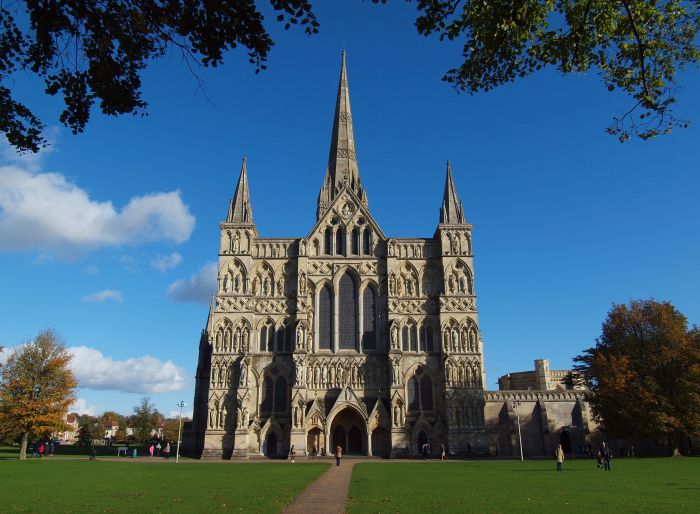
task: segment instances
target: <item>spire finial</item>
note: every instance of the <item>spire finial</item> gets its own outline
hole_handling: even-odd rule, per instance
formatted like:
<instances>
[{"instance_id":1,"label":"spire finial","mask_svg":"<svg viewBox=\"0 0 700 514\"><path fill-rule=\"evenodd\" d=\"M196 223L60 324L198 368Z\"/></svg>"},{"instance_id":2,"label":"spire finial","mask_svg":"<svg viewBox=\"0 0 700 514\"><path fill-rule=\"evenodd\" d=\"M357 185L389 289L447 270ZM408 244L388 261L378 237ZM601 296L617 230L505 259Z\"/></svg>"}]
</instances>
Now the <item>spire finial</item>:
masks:
<instances>
[{"instance_id":1,"label":"spire finial","mask_svg":"<svg viewBox=\"0 0 700 514\"><path fill-rule=\"evenodd\" d=\"M325 180L320 193L317 214L317 219L322 215L341 189L346 186L356 194L358 199L366 205L366 199L359 176L354 137L346 63L346 52L344 47L341 54L342 59L333 125L332 135L327 170L327 178L330 178L328 185Z\"/></svg>"},{"instance_id":2,"label":"spire finial","mask_svg":"<svg viewBox=\"0 0 700 514\"><path fill-rule=\"evenodd\" d=\"M241 170L234 196L231 201L226 221L230 223L249 224L253 224L253 218L247 176L247 156L243 156Z\"/></svg>"},{"instance_id":3,"label":"spire finial","mask_svg":"<svg viewBox=\"0 0 700 514\"><path fill-rule=\"evenodd\" d=\"M447 159L447 164L445 186L442 204L440 210L440 224L462 224L466 223L463 211L463 206L457 195L451 171L451 162Z\"/></svg>"}]
</instances>

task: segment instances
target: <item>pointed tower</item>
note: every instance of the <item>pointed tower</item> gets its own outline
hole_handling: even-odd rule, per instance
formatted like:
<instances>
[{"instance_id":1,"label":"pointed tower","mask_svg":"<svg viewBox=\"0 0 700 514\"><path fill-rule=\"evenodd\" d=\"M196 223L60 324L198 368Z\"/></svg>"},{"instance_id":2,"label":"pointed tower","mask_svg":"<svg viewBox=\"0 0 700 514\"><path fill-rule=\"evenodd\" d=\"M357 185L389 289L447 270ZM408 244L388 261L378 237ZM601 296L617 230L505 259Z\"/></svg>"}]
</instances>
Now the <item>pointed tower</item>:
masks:
<instances>
[{"instance_id":1,"label":"pointed tower","mask_svg":"<svg viewBox=\"0 0 700 514\"><path fill-rule=\"evenodd\" d=\"M253 220L252 209L248 186L246 156L244 157L240 174L234 196L230 203L229 209L226 221L227 223L242 224L250 225L254 224Z\"/></svg>"},{"instance_id":2,"label":"pointed tower","mask_svg":"<svg viewBox=\"0 0 700 514\"><path fill-rule=\"evenodd\" d=\"M346 185L354 192L363 204L367 206L366 194L361 184L356 154L346 66L346 54L343 50L340 78L338 88L327 171L324 179L324 183L319 193L317 213L317 220L321 217L341 189Z\"/></svg>"},{"instance_id":3,"label":"pointed tower","mask_svg":"<svg viewBox=\"0 0 700 514\"><path fill-rule=\"evenodd\" d=\"M457 195L452 175L450 161L447 161L447 168L444 192L442 204L440 210L440 224L444 224L453 225L466 223L462 204Z\"/></svg>"}]
</instances>

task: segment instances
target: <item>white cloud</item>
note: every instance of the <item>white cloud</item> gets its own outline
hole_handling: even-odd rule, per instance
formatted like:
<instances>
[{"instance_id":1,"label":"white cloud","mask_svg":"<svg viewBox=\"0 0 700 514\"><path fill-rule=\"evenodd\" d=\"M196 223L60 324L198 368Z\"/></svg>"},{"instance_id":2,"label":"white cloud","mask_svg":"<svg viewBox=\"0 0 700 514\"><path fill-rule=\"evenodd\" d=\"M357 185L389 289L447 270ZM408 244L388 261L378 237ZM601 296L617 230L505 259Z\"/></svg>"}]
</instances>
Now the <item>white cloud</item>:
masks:
<instances>
[{"instance_id":1,"label":"white cloud","mask_svg":"<svg viewBox=\"0 0 700 514\"><path fill-rule=\"evenodd\" d=\"M109 300L120 302L124 301L123 300L123 296L121 291L105 289L101 291L88 295L82 297L82 302L100 303Z\"/></svg>"},{"instance_id":2,"label":"white cloud","mask_svg":"<svg viewBox=\"0 0 700 514\"><path fill-rule=\"evenodd\" d=\"M174 252L168 255L159 255L151 261L151 266L163 272L176 267L182 263L183 259L182 255L176 252Z\"/></svg>"},{"instance_id":3,"label":"white cloud","mask_svg":"<svg viewBox=\"0 0 700 514\"><path fill-rule=\"evenodd\" d=\"M187 387L188 383L187 375L184 369L177 366L170 360L163 362L156 358L147 355L142 357L128 359L119 361L105 356L98 350L83 346L69 348L73 358L71 366L79 383L79 387L102 390L116 390L121 392L142 394L151 393L164 393L178 391Z\"/></svg>"},{"instance_id":4,"label":"white cloud","mask_svg":"<svg viewBox=\"0 0 700 514\"><path fill-rule=\"evenodd\" d=\"M86 267L83 271L87 274L91 275L95 275L99 273L99 267L95 265L91 265Z\"/></svg>"},{"instance_id":5,"label":"white cloud","mask_svg":"<svg viewBox=\"0 0 700 514\"><path fill-rule=\"evenodd\" d=\"M174 282L168 287L167 292L168 296L173 300L177 302L184 303L191 302L208 304L211 300L211 295L216 291L217 285L217 275L218 271L216 262L209 262L204 265L194 274L188 279L178 280Z\"/></svg>"},{"instance_id":6,"label":"white cloud","mask_svg":"<svg viewBox=\"0 0 700 514\"><path fill-rule=\"evenodd\" d=\"M76 413L79 415L86 415L95 416L103 410L98 406L88 404L86 400L78 398L72 405L68 410L69 413Z\"/></svg>"},{"instance_id":7,"label":"white cloud","mask_svg":"<svg viewBox=\"0 0 700 514\"><path fill-rule=\"evenodd\" d=\"M73 257L92 249L161 241L181 243L189 239L195 224L195 219L183 202L179 191L160 192L134 197L120 209L115 208L111 201L98 201L90 198L88 192L68 180L60 173L37 173L35 166L0 166L0 250L12 251L33 250L49 251L64 257Z\"/></svg>"}]
</instances>

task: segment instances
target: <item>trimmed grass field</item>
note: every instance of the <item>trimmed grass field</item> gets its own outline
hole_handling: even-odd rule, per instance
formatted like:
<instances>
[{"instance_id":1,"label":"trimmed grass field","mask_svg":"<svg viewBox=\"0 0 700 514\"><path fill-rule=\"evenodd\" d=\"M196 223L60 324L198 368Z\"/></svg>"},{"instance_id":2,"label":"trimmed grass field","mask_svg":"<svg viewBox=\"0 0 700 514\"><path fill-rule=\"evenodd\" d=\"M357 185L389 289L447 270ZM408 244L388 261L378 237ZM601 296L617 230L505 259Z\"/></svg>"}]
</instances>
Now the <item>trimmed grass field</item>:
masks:
<instances>
[{"instance_id":1,"label":"trimmed grass field","mask_svg":"<svg viewBox=\"0 0 700 514\"><path fill-rule=\"evenodd\" d=\"M637 512L700 512L700 458L629 459L613 460L611 473L597 470L593 460L565 461L563 473L556 473L554 461L498 461L393 463L359 464L354 468L349 497L348 512L353 513L385 513L492 512L509 513L532 512L583 512L587 513L610 512L624 513Z\"/></svg>"},{"instance_id":2,"label":"trimmed grass field","mask_svg":"<svg viewBox=\"0 0 700 514\"><path fill-rule=\"evenodd\" d=\"M504 461L396 462L356 463L353 473L347 510L351 513L388 513L493 512L505 513L536 512L627 513L700 512L700 458L624 459L614 460L611 474L597 470L593 460L566 461L563 473L556 473L554 461ZM149 458L116 460L55 457L17 461L16 449L0 449L0 512L197 512L278 512L308 485L329 468L327 463L291 463L282 461L255 463L202 463L189 460L179 464Z\"/></svg>"},{"instance_id":3,"label":"trimmed grass field","mask_svg":"<svg viewBox=\"0 0 700 514\"><path fill-rule=\"evenodd\" d=\"M187 462L176 465L172 459L168 464L159 459L155 462L131 461L118 462L101 460L43 458L24 461L0 460L0 512L49 512L53 513L120 512L182 512L195 513L218 512L254 512L277 513L310 483L328 469L328 464L284 463L199 463Z\"/></svg>"}]
</instances>

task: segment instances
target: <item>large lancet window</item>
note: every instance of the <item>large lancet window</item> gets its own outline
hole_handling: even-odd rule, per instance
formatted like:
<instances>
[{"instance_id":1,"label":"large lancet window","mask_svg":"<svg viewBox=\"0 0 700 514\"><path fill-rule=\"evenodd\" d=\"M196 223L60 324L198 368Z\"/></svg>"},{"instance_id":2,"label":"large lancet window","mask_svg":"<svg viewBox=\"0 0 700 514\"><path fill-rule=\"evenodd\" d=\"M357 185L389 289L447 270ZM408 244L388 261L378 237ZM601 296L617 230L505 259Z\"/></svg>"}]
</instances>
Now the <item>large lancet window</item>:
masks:
<instances>
[{"instance_id":1,"label":"large lancet window","mask_svg":"<svg viewBox=\"0 0 700 514\"><path fill-rule=\"evenodd\" d=\"M325 229L324 238L324 254L329 255L333 254L332 253L332 231L330 227L329 227Z\"/></svg>"},{"instance_id":2,"label":"large lancet window","mask_svg":"<svg viewBox=\"0 0 700 514\"><path fill-rule=\"evenodd\" d=\"M276 377L274 389L274 408L275 412L279 413L286 412L288 403L287 394L288 390L287 385L287 381L284 376L280 376Z\"/></svg>"},{"instance_id":3,"label":"large lancet window","mask_svg":"<svg viewBox=\"0 0 700 514\"><path fill-rule=\"evenodd\" d=\"M377 331L376 314L376 294L374 290L371 286L365 288L363 295L363 325L362 346L363 350L375 350L376 348Z\"/></svg>"},{"instance_id":4,"label":"large lancet window","mask_svg":"<svg viewBox=\"0 0 700 514\"><path fill-rule=\"evenodd\" d=\"M432 382L429 376L419 367L413 376L407 381L407 389L408 411L415 412L422 410L429 411L433 409L433 397Z\"/></svg>"},{"instance_id":5,"label":"large lancet window","mask_svg":"<svg viewBox=\"0 0 700 514\"><path fill-rule=\"evenodd\" d=\"M280 372L278 368L273 367L265 377L262 385L260 411L266 414L273 412L280 413L286 413L288 410L288 392L288 381Z\"/></svg>"},{"instance_id":6,"label":"large lancet window","mask_svg":"<svg viewBox=\"0 0 700 514\"><path fill-rule=\"evenodd\" d=\"M363 252L366 256L371 254L371 244L372 236L371 232L369 228L366 228L363 234Z\"/></svg>"},{"instance_id":7,"label":"large lancet window","mask_svg":"<svg viewBox=\"0 0 700 514\"><path fill-rule=\"evenodd\" d=\"M318 331L319 329L318 341L319 349L323 350L327 350L331 349L331 345L333 329L333 298L330 286L326 285L321 290L319 294Z\"/></svg>"},{"instance_id":8,"label":"large lancet window","mask_svg":"<svg viewBox=\"0 0 700 514\"><path fill-rule=\"evenodd\" d=\"M433 352L433 335L431 326L427 322L421 326L419 334L420 336L420 344L419 351L424 352Z\"/></svg>"},{"instance_id":9,"label":"large lancet window","mask_svg":"<svg viewBox=\"0 0 700 514\"><path fill-rule=\"evenodd\" d=\"M264 379L262 387L261 410L263 412L271 412L273 405L273 382L272 378L268 376Z\"/></svg>"},{"instance_id":10,"label":"large lancet window","mask_svg":"<svg viewBox=\"0 0 700 514\"><path fill-rule=\"evenodd\" d=\"M335 253L338 255L345 255L345 232L342 228L338 228L336 232L336 244Z\"/></svg>"},{"instance_id":11,"label":"large lancet window","mask_svg":"<svg viewBox=\"0 0 700 514\"><path fill-rule=\"evenodd\" d=\"M357 228L352 229L351 238L351 251L352 255L359 255L360 251L360 239L359 232Z\"/></svg>"},{"instance_id":12,"label":"large lancet window","mask_svg":"<svg viewBox=\"0 0 700 514\"><path fill-rule=\"evenodd\" d=\"M409 379L407 385L408 411L416 411L420 410L419 387L418 379L414 376Z\"/></svg>"},{"instance_id":13,"label":"large lancet window","mask_svg":"<svg viewBox=\"0 0 700 514\"><path fill-rule=\"evenodd\" d=\"M357 286L355 281L349 273L345 273L341 278L339 284L339 294L338 298L339 316L339 348L342 350L351 350L356 348L357 336L358 311L357 304Z\"/></svg>"}]
</instances>

